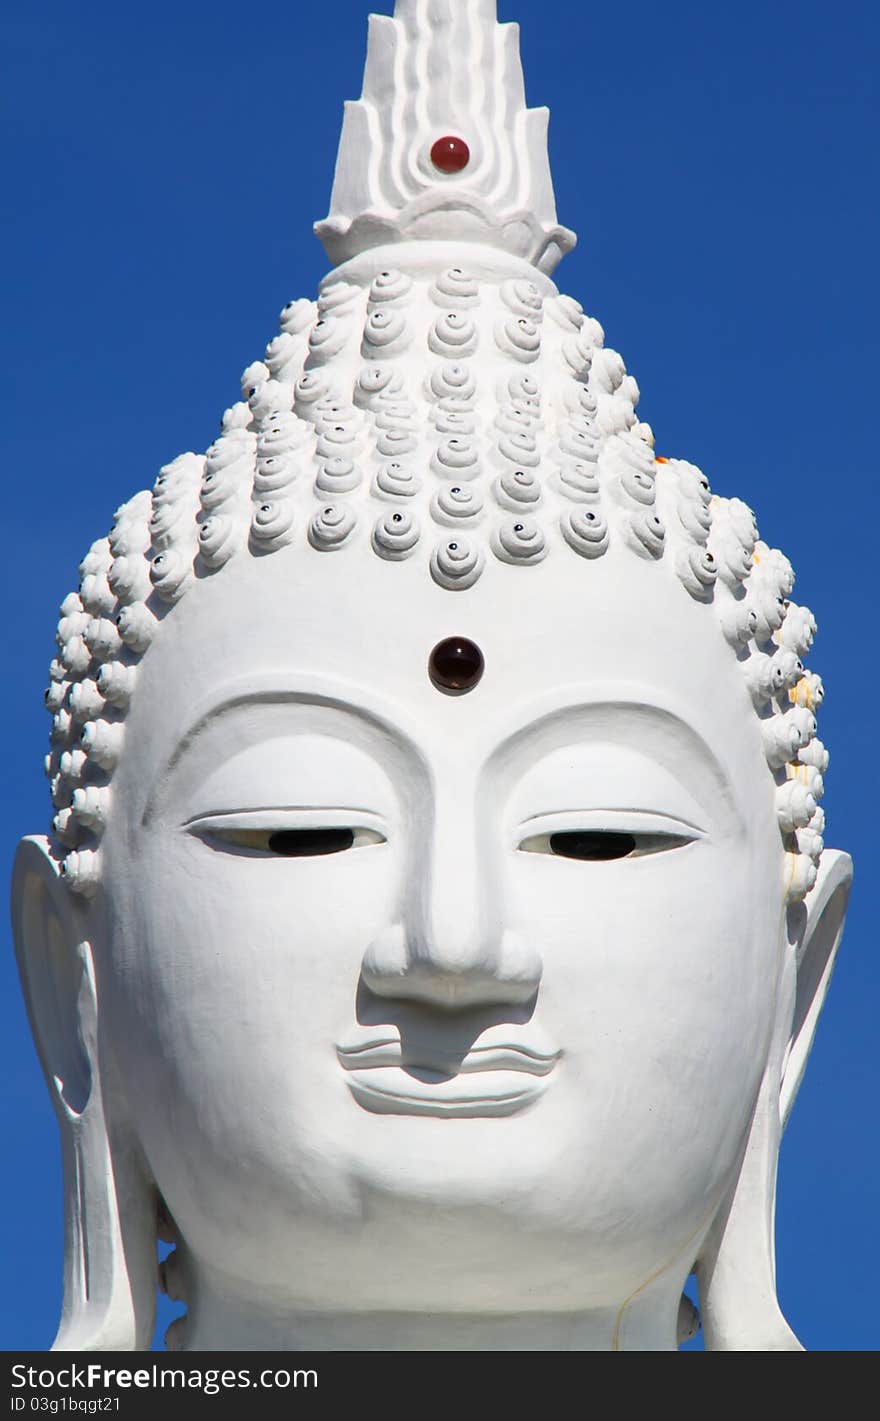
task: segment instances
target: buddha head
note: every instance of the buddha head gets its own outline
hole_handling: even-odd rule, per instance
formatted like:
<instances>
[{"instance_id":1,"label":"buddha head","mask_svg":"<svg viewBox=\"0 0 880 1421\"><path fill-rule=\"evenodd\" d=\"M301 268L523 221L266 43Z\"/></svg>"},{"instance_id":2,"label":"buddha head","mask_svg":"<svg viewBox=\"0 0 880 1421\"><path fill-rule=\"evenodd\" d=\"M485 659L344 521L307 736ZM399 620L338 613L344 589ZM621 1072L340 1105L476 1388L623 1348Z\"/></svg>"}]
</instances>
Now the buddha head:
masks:
<instances>
[{"instance_id":1,"label":"buddha head","mask_svg":"<svg viewBox=\"0 0 880 1421\"><path fill-rule=\"evenodd\" d=\"M696 1271L707 1347L798 1349L775 1298L773 1216L779 1140L803 1073L842 929L851 872L849 856L826 848L820 799L829 756L816 734L823 684L808 663L816 622L792 597L795 574L738 498L716 496L699 468L659 450L636 412L638 387L594 320L551 279L574 236L557 225L546 153L546 112L525 110L514 26L497 26L491 0L424 5L399 0L394 18L373 17L364 98L347 109L330 217L318 227L334 265L316 300L293 300L206 455L183 454L121 508L81 563L79 589L64 600L49 688L52 832L20 844L12 907L24 990L63 1141L67 1238L60 1348L148 1347L157 1291L156 1238L174 1243L160 1282L187 1310L168 1336L171 1347L410 1345L674 1348L685 1281Z\"/></svg>"}]
</instances>

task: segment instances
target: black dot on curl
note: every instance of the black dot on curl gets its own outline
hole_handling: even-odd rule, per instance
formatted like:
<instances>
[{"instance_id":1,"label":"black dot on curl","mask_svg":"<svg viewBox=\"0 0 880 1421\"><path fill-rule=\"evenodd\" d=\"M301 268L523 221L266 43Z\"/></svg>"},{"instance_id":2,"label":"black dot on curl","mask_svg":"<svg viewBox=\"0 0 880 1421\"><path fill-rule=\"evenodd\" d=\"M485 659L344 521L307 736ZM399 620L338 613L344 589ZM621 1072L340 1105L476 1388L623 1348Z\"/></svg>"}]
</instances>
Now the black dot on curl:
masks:
<instances>
[{"instance_id":1,"label":"black dot on curl","mask_svg":"<svg viewBox=\"0 0 880 1421\"><path fill-rule=\"evenodd\" d=\"M430 680L437 690L450 695L460 695L471 691L481 680L485 667L484 657L480 649L473 641L461 636L454 636L445 639L436 645L429 656L428 669Z\"/></svg>"}]
</instances>

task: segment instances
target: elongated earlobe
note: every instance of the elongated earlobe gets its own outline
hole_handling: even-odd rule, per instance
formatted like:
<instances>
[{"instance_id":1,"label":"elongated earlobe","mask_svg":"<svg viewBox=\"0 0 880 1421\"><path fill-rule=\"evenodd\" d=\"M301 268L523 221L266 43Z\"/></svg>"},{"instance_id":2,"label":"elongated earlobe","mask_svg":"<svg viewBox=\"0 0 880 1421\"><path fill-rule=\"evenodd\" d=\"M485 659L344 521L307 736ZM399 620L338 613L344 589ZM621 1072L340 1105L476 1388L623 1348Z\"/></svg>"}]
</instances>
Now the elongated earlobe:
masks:
<instances>
[{"instance_id":1,"label":"elongated earlobe","mask_svg":"<svg viewBox=\"0 0 880 1421\"><path fill-rule=\"evenodd\" d=\"M776 1292L774 1223L778 1153L783 1130L801 1082L841 939L852 876L852 862L848 854L826 849L815 885L803 902L789 908L787 917L788 947L780 988L775 1032L737 1184L704 1245L698 1267L703 1329L707 1350L804 1350L780 1310Z\"/></svg>"},{"instance_id":2,"label":"elongated earlobe","mask_svg":"<svg viewBox=\"0 0 880 1421\"><path fill-rule=\"evenodd\" d=\"M98 996L89 931L89 911L63 886L49 840L37 837L20 841L13 876L12 913L15 944L31 1026L59 1124L62 1148L65 1210L64 1304L54 1350L129 1350L150 1347L155 1312L156 1246L154 1192L130 1152L113 1148L100 1072Z\"/></svg>"}]
</instances>

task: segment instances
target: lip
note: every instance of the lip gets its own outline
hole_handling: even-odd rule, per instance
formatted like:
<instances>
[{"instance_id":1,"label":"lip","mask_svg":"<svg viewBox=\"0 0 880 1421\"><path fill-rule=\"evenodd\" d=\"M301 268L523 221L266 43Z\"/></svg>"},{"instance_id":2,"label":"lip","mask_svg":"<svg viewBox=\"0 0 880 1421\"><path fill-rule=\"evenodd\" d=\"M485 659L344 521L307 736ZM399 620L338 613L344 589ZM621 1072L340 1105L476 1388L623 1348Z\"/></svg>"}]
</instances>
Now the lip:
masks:
<instances>
[{"instance_id":1,"label":"lip","mask_svg":"<svg viewBox=\"0 0 880 1421\"><path fill-rule=\"evenodd\" d=\"M493 1027L462 1057L444 1051L440 1043L403 1044L397 1032L366 1029L336 1049L351 1093L361 1106L374 1113L419 1115L446 1118L500 1117L514 1114L542 1095L561 1052L540 1039L517 1040Z\"/></svg>"}]
</instances>

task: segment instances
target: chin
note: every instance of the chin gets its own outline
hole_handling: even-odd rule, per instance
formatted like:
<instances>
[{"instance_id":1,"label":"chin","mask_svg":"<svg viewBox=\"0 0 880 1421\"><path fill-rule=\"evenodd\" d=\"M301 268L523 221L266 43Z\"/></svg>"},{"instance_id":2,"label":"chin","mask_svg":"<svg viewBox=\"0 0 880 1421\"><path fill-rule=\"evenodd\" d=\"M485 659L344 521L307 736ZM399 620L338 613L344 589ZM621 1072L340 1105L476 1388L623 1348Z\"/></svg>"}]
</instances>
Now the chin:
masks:
<instances>
[{"instance_id":1,"label":"chin","mask_svg":"<svg viewBox=\"0 0 880 1421\"><path fill-rule=\"evenodd\" d=\"M432 1191L426 1178L405 1188L363 1187L361 1220L348 1232L310 1225L285 1233L282 1221L240 1253L235 1275L303 1310L510 1313L527 1311L574 1312L616 1307L660 1270L690 1272L693 1256L675 1248L666 1225L646 1208L643 1219L611 1237L595 1220L576 1222L565 1216L555 1217L551 1198L534 1204L523 1194L500 1198L498 1188L481 1196L476 1181Z\"/></svg>"}]
</instances>

